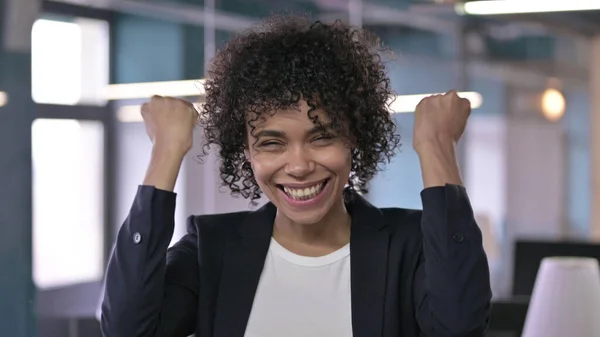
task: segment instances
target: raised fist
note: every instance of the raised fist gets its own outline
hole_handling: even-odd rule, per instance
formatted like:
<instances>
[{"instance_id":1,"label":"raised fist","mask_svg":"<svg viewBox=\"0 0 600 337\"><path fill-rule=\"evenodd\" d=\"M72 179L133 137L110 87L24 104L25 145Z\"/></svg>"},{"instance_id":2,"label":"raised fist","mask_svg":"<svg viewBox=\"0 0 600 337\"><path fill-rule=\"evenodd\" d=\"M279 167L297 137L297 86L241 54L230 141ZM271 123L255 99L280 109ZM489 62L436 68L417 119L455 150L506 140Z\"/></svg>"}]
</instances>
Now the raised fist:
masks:
<instances>
[{"instance_id":1,"label":"raised fist","mask_svg":"<svg viewBox=\"0 0 600 337\"><path fill-rule=\"evenodd\" d=\"M191 148L193 141L193 129L198 119L198 113L192 104L184 100L168 97L154 96L150 101L142 105L141 112L145 125L147 133L154 145L175 150L180 150L186 152Z\"/></svg>"},{"instance_id":2,"label":"raised fist","mask_svg":"<svg viewBox=\"0 0 600 337\"><path fill-rule=\"evenodd\" d=\"M456 91L452 90L445 94L441 95L436 95L424 98L418 105L415 112L415 119L413 141L414 148L418 151L421 145L432 142L439 144L450 143L455 144L459 140L463 133L469 116L471 111L471 106L469 100L459 97Z\"/></svg>"}]
</instances>

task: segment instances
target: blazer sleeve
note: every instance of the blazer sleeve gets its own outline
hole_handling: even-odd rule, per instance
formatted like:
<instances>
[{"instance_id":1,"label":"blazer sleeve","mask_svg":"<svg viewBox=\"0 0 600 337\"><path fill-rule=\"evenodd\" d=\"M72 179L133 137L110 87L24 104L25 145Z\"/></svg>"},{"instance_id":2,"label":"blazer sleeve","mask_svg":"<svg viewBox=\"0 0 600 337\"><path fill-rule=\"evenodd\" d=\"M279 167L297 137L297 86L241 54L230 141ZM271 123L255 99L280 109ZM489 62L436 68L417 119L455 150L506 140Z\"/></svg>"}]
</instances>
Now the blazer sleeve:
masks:
<instances>
[{"instance_id":1,"label":"blazer sleeve","mask_svg":"<svg viewBox=\"0 0 600 337\"><path fill-rule=\"evenodd\" d=\"M105 281L105 293L102 305L101 327L104 337L184 337L194 333L197 308L198 284L197 242L195 233L188 234L172 247L168 249L174 231L175 193L159 190L150 186L139 186L129 215L119 231L115 247L108 265Z\"/></svg>"},{"instance_id":2,"label":"blazer sleeve","mask_svg":"<svg viewBox=\"0 0 600 337\"><path fill-rule=\"evenodd\" d=\"M417 320L422 331L428 337L484 337L490 316L491 290L488 262L483 248L481 231L475 221L472 208L464 187L455 185L447 185L443 187L426 188L421 194L423 208L421 227L423 235L422 250L417 267L414 283L414 297Z\"/></svg>"}]
</instances>

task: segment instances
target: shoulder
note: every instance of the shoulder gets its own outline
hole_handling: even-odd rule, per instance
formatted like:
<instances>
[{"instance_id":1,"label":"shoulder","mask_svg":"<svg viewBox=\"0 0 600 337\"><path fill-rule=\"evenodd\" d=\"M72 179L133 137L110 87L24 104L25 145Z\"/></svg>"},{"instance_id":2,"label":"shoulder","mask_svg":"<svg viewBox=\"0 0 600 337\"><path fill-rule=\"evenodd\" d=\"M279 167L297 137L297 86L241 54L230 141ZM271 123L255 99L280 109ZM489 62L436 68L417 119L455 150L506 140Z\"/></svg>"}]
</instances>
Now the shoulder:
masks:
<instances>
[{"instance_id":1,"label":"shoulder","mask_svg":"<svg viewBox=\"0 0 600 337\"><path fill-rule=\"evenodd\" d=\"M236 212L232 213L201 215L193 215L188 217L187 222L187 233L171 250L179 248L186 249L197 254L200 258L202 265L207 266L216 261L218 261L228 242L239 237L239 229L241 225L251 212Z\"/></svg>"},{"instance_id":2,"label":"shoulder","mask_svg":"<svg viewBox=\"0 0 600 337\"><path fill-rule=\"evenodd\" d=\"M420 241L422 237L421 225L422 211L414 209L396 208L391 207L389 208L380 208L380 210L385 222L387 230L395 237L400 238L404 240L409 239Z\"/></svg>"},{"instance_id":3,"label":"shoulder","mask_svg":"<svg viewBox=\"0 0 600 337\"><path fill-rule=\"evenodd\" d=\"M394 228L405 228L420 227L420 223L422 215L422 210L388 207L390 208L379 208L385 220L387 226L390 226Z\"/></svg>"},{"instance_id":4,"label":"shoulder","mask_svg":"<svg viewBox=\"0 0 600 337\"><path fill-rule=\"evenodd\" d=\"M226 236L231 235L237 232L237 230L246 217L252 212L248 211L241 211L241 212L201 215L193 215L188 218L187 225L187 229L188 233L205 236L205 235L214 236L214 235L221 236Z\"/></svg>"},{"instance_id":5,"label":"shoulder","mask_svg":"<svg viewBox=\"0 0 600 337\"><path fill-rule=\"evenodd\" d=\"M396 261L395 265L402 266L401 270L409 275L414 271L423 252L423 232L421 226L422 210L398 208L379 208L386 224L385 229L390 236L388 256L391 261ZM410 280L413 276L405 276Z\"/></svg>"}]
</instances>

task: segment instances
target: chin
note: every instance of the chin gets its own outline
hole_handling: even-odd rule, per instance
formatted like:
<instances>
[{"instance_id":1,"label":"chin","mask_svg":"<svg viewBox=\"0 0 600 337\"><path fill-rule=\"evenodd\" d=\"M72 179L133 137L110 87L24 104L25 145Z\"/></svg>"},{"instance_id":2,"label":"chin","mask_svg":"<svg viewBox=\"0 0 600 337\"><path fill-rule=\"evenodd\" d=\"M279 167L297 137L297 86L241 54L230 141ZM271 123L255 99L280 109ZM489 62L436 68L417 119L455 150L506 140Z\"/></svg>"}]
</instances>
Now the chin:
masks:
<instances>
[{"instance_id":1,"label":"chin","mask_svg":"<svg viewBox=\"0 0 600 337\"><path fill-rule=\"evenodd\" d=\"M342 195L335 178L329 178L324 180L322 184L316 187L303 189L311 194L301 192L302 189L293 189L283 185L276 185L274 202L280 212L293 222L298 224L311 225L319 222L326 217L329 212L340 199Z\"/></svg>"},{"instance_id":2,"label":"chin","mask_svg":"<svg viewBox=\"0 0 600 337\"><path fill-rule=\"evenodd\" d=\"M320 223L327 213L328 212L322 212L310 211L303 213L305 214L294 212L290 212L284 209L279 209L283 215L293 223L298 225L307 226L316 225L314 224Z\"/></svg>"}]
</instances>

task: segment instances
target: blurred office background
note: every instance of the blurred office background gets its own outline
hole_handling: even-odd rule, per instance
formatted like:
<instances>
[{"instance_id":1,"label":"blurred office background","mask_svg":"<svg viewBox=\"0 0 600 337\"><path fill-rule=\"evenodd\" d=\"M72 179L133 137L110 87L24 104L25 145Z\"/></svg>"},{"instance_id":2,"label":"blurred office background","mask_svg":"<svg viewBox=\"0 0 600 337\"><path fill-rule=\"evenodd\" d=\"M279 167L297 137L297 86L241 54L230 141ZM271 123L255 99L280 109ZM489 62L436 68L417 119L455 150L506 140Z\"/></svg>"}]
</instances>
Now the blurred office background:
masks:
<instances>
[{"instance_id":1,"label":"blurred office background","mask_svg":"<svg viewBox=\"0 0 600 337\"><path fill-rule=\"evenodd\" d=\"M126 215L138 184L142 181L151 147L140 119L138 107L151 93L163 93L200 101L205 65L232 35L273 12L290 11L308 13L323 21L344 20L377 32L398 57L387 68L400 103L393 112L404 142L395 160L373 180L368 198L374 205L419 208L422 184L417 156L411 146L414 96L457 89L478 103L460 146L460 160L470 197L485 238L495 294L491 334L516 337L520 332L540 260L547 255L600 256L600 1L594 8L569 8L568 1L555 13L549 0L544 13L487 14L465 13L460 1L419 0L0 0L0 337L88 337L101 336L95 316L105 266L118 229ZM191 150L178 181L177 239L183 234L186 215L248 209L248 201L234 198L218 188L217 164L214 157L201 164L195 159L198 149Z\"/></svg>"}]
</instances>

